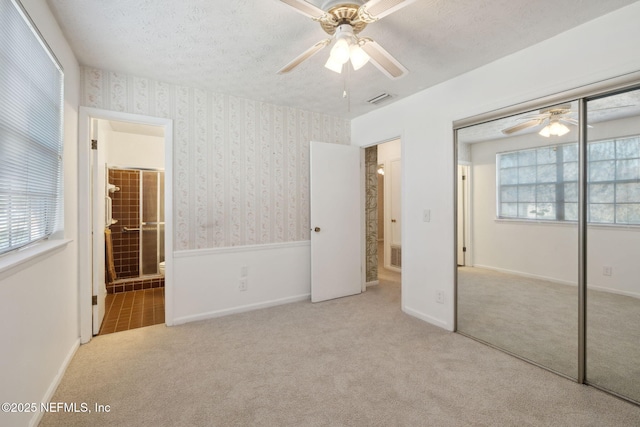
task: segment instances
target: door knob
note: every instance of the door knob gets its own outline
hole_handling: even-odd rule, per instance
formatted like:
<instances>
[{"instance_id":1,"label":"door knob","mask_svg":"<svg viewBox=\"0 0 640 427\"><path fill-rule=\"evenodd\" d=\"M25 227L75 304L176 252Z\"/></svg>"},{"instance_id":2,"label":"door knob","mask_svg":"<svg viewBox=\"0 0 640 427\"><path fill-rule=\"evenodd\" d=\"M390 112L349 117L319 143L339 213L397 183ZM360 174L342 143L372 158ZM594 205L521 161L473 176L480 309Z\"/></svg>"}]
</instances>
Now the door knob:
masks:
<instances>
[{"instance_id":1,"label":"door knob","mask_svg":"<svg viewBox=\"0 0 640 427\"><path fill-rule=\"evenodd\" d=\"M315 227L314 230L316 232L320 232L321 230L321 228L319 227Z\"/></svg>"}]
</instances>

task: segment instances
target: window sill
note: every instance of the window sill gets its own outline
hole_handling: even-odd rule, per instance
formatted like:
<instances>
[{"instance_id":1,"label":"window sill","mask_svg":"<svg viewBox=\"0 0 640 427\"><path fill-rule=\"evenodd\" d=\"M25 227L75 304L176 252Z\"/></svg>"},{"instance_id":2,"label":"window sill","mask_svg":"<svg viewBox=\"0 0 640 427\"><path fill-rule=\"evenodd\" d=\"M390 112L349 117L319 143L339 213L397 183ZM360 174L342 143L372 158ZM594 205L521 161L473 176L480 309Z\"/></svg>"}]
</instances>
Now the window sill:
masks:
<instances>
[{"instance_id":1,"label":"window sill","mask_svg":"<svg viewBox=\"0 0 640 427\"><path fill-rule=\"evenodd\" d=\"M577 227L578 223L575 221L566 221L544 220L511 219L503 218L495 218L493 222L508 224L523 224L541 226ZM587 223L587 229L615 230L625 230L637 232L640 232L640 225L624 224Z\"/></svg>"},{"instance_id":2,"label":"window sill","mask_svg":"<svg viewBox=\"0 0 640 427\"><path fill-rule=\"evenodd\" d=\"M515 219L500 218L496 218L493 220L497 223L514 224L541 225L543 226L547 225L551 226L572 227L577 227L577 222L564 221L548 220L538 220L514 218Z\"/></svg>"},{"instance_id":3,"label":"window sill","mask_svg":"<svg viewBox=\"0 0 640 427\"><path fill-rule=\"evenodd\" d=\"M70 239L56 239L41 242L7 254L0 258L0 280L17 272L33 263L39 259L44 258L65 247L73 240Z\"/></svg>"}]
</instances>

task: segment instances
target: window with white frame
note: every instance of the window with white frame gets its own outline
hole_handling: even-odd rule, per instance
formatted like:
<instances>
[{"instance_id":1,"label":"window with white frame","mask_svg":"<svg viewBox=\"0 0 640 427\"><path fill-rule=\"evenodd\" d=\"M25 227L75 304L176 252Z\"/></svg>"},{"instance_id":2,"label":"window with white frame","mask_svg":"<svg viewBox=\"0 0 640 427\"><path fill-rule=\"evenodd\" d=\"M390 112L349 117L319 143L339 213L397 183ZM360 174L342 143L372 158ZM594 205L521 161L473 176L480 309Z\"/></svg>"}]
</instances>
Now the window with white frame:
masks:
<instances>
[{"instance_id":1,"label":"window with white frame","mask_svg":"<svg viewBox=\"0 0 640 427\"><path fill-rule=\"evenodd\" d=\"M565 221L578 221L578 143L571 143L496 154L498 198L497 206L498 218L515 219ZM606 224L629 224L640 225L640 136L636 136L588 143L588 222Z\"/></svg>"},{"instance_id":2,"label":"window with white frame","mask_svg":"<svg viewBox=\"0 0 640 427\"><path fill-rule=\"evenodd\" d=\"M0 255L48 237L61 227L61 199L63 82L62 69L20 4L14 0L0 0Z\"/></svg>"}]
</instances>

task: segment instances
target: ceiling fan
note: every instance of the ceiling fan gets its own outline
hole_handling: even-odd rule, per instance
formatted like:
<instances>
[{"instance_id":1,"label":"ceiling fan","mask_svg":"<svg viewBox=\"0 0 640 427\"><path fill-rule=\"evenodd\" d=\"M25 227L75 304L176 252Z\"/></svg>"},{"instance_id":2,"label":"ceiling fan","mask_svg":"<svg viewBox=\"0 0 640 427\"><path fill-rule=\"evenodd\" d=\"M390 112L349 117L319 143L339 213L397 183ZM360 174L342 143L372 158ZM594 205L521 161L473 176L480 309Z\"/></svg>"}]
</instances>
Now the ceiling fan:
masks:
<instances>
[{"instance_id":1,"label":"ceiling fan","mask_svg":"<svg viewBox=\"0 0 640 427\"><path fill-rule=\"evenodd\" d=\"M320 41L301 54L278 71L279 74L288 73L303 62L311 57L330 44L335 38L335 42L325 67L340 74L346 62L351 61L354 70L358 70L369 61L391 79L397 79L407 74L408 70L375 41L367 37L359 37L358 34L368 25L414 2L416 0L371 0L364 2L357 0L330 0L323 6L324 10L304 0L280 0L300 13L320 23L323 30L332 37Z\"/></svg>"},{"instance_id":2,"label":"ceiling fan","mask_svg":"<svg viewBox=\"0 0 640 427\"><path fill-rule=\"evenodd\" d=\"M579 122L570 116L572 112L571 108L571 104L563 104L539 110L539 113L532 116L526 116L520 119L528 119L528 120L510 127L502 129L502 133L508 135L518 132L528 128L542 125L547 124L540 130L539 134L546 137L553 136L563 136L571 130L566 125L578 126Z\"/></svg>"}]
</instances>

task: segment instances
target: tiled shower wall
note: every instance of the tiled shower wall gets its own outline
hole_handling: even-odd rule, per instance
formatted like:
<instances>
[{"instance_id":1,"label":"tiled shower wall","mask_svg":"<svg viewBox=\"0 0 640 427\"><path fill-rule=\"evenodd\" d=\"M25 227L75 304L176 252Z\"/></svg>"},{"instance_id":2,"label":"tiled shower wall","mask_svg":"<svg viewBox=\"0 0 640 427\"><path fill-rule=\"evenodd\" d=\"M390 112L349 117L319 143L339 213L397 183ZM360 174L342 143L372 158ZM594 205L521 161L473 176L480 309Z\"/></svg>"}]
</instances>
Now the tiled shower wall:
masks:
<instances>
[{"instance_id":1,"label":"tiled shower wall","mask_svg":"<svg viewBox=\"0 0 640 427\"><path fill-rule=\"evenodd\" d=\"M82 67L81 103L85 106L173 119L173 200L174 250L181 250L288 242L309 240L309 144L311 140L343 144L350 144L350 121L326 115L211 92L206 90L161 82L146 78L92 68Z\"/></svg>"},{"instance_id":2,"label":"tiled shower wall","mask_svg":"<svg viewBox=\"0 0 640 427\"><path fill-rule=\"evenodd\" d=\"M113 211L112 217L118 221L110 227L112 233L114 262L117 279L139 277L139 261L140 245L138 232L126 232L123 228L138 228L140 224L139 214L140 210L140 172L133 170L125 170L109 169L109 182L121 189L109 195L112 199Z\"/></svg>"}]
</instances>

